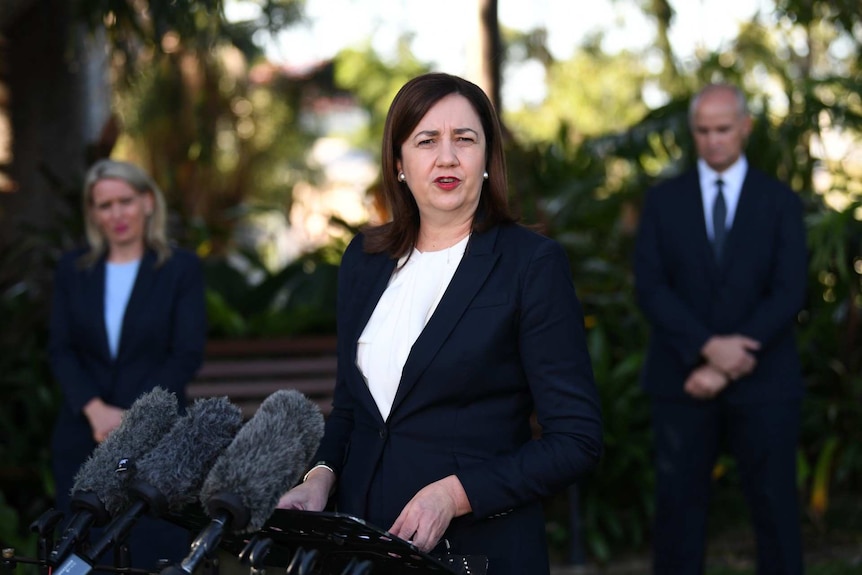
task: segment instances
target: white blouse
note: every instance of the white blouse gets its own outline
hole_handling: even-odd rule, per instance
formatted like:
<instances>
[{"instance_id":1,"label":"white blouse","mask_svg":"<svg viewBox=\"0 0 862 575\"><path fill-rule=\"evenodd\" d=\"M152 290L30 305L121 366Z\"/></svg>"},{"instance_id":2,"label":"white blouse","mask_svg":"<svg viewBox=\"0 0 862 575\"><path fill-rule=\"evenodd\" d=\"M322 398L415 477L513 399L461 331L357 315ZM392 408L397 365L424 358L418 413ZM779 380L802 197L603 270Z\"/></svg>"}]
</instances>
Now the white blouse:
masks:
<instances>
[{"instance_id":1,"label":"white blouse","mask_svg":"<svg viewBox=\"0 0 862 575\"><path fill-rule=\"evenodd\" d=\"M409 257L402 257L376 307L358 340L357 353L357 363L384 420L388 418L401 378L402 372L411 348L435 310L450 282L465 252L469 236L447 249L430 252L421 252L415 249Z\"/></svg>"}]
</instances>

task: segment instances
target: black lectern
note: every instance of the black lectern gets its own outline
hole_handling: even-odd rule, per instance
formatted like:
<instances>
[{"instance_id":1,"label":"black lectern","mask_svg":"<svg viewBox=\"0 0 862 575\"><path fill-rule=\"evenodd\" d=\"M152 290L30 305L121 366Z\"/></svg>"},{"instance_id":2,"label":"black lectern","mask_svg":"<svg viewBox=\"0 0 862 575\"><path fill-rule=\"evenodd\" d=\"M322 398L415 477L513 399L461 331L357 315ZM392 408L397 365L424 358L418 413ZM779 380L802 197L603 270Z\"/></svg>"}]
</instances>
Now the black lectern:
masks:
<instances>
[{"instance_id":1,"label":"black lectern","mask_svg":"<svg viewBox=\"0 0 862 575\"><path fill-rule=\"evenodd\" d=\"M272 540L263 561L266 566L284 568L296 559L298 549L317 552L313 574L318 575L341 575L352 562L369 562L371 575L448 575L464 573L465 569L448 566L442 561L418 550L408 542L393 536L381 529L353 516L338 513L285 510L277 509L259 532L241 535L226 532L218 545L222 549L240 557L253 544L253 538ZM210 522L200 509L193 509L169 519L197 533Z\"/></svg>"}]
</instances>

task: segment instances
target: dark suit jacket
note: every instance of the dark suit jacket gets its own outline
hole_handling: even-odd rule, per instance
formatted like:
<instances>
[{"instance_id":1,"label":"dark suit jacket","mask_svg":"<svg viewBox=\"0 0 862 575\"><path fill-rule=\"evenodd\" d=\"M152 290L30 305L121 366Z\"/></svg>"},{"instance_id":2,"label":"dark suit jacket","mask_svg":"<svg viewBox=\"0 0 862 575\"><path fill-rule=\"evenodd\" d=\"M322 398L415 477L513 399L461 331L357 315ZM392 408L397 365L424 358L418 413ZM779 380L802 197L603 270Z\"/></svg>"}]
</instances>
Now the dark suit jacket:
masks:
<instances>
[{"instance_id":1,"label":"dark suit jacket","mask_svg":"<svg viewBox=\"0 0 862 575\"><path fill-rule=\"evenodd\" d=\"M58 498L62 500L78 467L95 447L89 425L81 409L93 397L100 397L107 403L126 409L142 394L158 386L176 393L181 407L185 406L185 386L194 375L202 360L206 334L203 274L200 260L191 252L175 249L171 257L161 267L155 268L156 254L148 250L142 260L124 316L117 358L111 359L104 319L105 261L101 260L90 268L80 268L77 262L84 250L67 253L63 256L56 270L50 329L49 353L52 371L62 390L63 400L54 433L53 448L54 467L58 483Z\"/></svg>"},{"instance_id":2,"label":"dark suit jacket","mask_svg":"<svg viewBox=\"0 0 862 575\"><path fill-rule=\"evenodd\" d=\"M423 486L456 473L472 505L473 512L454 521L446 535L454 543L456 552L487 554L498 573L539 573L547 550L539 499L572 482L596 466L602 447L600 406L585 342L582 312L573 287L570 268L565 253L557 243L514 224L472 235L463 259L439 305L410 352L388 421L383 420L356 364L356 344L397 263L385 255L362 253L363 238L359 235L346 250L339 273L338 334L338 377L332 409L317 457L332 464L338 476L337 502L339 511L356 514L385 529L390 527L404 506ZM541 440L531 441L530 416L534 408L543 431Z\"/></svg>"},{"instance_id":3,"label":"dark suit jacket","mask_svg":"<svg viewBox=\"0 0 862 575\"><path fill-rule=\"evenodd\" d=\"M730 402L746 402L802 397L803 386L794 332L795 319L805 300L807 257L801 201L786 185L750 167L743 184L734 220L726 240L722 261L716 261L707 235L697 170L692 170L648 191L641 219L634 261L638 302L652 328L652 332L642 380L646 391L659 397L688 398L682 388L689 373L703 361L699 350L712 335L743 334L762 343L757 355L757 367L751 374L732 383L724 392Z\"/></svg>"}]
</instances>

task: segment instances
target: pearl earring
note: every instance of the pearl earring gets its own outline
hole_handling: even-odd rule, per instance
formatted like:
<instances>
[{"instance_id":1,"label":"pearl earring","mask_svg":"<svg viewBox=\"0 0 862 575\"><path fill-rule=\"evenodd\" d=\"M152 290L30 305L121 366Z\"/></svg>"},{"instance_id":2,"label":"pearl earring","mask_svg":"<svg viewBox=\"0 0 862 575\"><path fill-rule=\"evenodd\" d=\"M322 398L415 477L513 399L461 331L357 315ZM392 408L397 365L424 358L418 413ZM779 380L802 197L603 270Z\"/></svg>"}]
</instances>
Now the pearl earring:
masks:
<instances>
[{"instance_id":1,"label":"pearl earring","mask_svg":"<svg viewBox=\"0 0 862 575\"><path fill-rule=\"evenodd\" d=\"M406 180L406 176L403 172L399 172L398 176L397 177L400 182L405 182Z\"/></svg>"},{"instance_id":2,"label":"pearl earring","mask_svg":"<svg viewBox=\"0 0 862 575\"><path fill-rule=\"evenodd\" d=\"M486 180L488 180L489 176L488 172L486 170L483 174L483 178Z\"/></svg>"}]
</instances>

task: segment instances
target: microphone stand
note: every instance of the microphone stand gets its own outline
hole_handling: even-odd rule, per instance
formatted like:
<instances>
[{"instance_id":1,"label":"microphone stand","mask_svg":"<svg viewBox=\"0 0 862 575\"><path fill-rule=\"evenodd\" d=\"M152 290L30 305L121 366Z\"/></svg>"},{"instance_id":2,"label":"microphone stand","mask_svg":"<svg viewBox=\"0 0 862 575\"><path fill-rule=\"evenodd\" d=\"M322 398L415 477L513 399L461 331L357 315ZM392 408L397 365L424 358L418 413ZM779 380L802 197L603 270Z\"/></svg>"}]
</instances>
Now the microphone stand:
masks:
<instances>
[{"instance_id":1,"label":"microphone stand","mask_svg":"<svg viewBox=\"0 0 862 575\"><path fill-rule=\"evenodd\" d=\"M264 560L269 553L273 542L271 538L260 538L257 534L248 541L248 542L239 555L240 562L244 565L250 565L249 575L265 575L266 572L264 564Z\"/></svg>"},{"instance_id":2,"label":"microphone stand","mask_svg":"<svg viewBox=\"0 0 862 575\"><path fill-rule=\"evenodd\" d=\"M129 533L137 520L143 515L149 511L157 515L163 514L168 507L167 499L156 487L144 482L134 482L129 489L137 496L121 515L117 516L106 528L101 537L81 556L72 553L59 567L53 575L87 575L91 571L100 557L111 547L114 551L114 566L118 569L128 569L131 563L129 549L126 542Z\"/></svg>"},{"instance_id":3,"label":"microphone stand","mask_svg":"<svg viewBox=\"0 0 862 575\"><path fill-rule=\"evenodd\" d=\"M48 564L48 558L53 548L53 533L56 526L63 517L63 513L57 510L49 509L33 522L30 526L30 530L34 532L38 535L37 550L37 557L40 563L39 568L41 575L50 575L50 567Z\"/></svg>"},{"instance_id":4,"label":"microphone stand","mask_svg":"<svg viewBox=\"0 0 862 575\"><path fill-rule=\"evenodd\" d=\"M317 561L319 553L316 549L305 550L301 547L296 549L291 561L286 569L286 575L311 575L313 569Z\"/></svg>"},{"instance_id":5,"label":"microphone stand","mask_svg":"<svg viewBox=\"0 0 862 575\"><path fill-rule=\"evenodd\" d=\"M55 566L60 564L79 543L85 541L92 525L100 526L106 524L110 518L104 505L96 494L90 491L78 491L72 495L71 507L74 514L64 529L55 547L49 552L48 559Z\"/></svg>"},{"instance_id":6,"label":"microphone stand","mask_svg":"<svg viewBox=\"0 0 862 575\"><path fill-rule=\"evenodd\" d=\"M350 561L345 567L341 575L370 575L372 571L372 562L367 560L361 561L354 557Z\"/></svg>"},{"instance_id":7,"label":"microphone stand","mask_svg":"<svg viewBox=\"0 0 862 575\"><path fill-rule=\"evenodd\" d=\"M131 567L131 552L128 544L125 540L115 541L113 549L114 567L121 569Z\"/></svg>"},{"instance_id":8,"label":"microphone stand","mask_svg":"<svg viewBox=\"0 0 862 575\"><path fill-rule=\"evenodd\" d=\"M239 497L231 493L221 493L213 496L207 503L207 508L212 520L199 534L193 542L189 554L177 565L169 566L161 571L161 575L191 575L203 560L211 558L226 531L242 529L248 524L251 518L250 513Z\"/></svg>"},{"instance_id":9,"label":"microphone stand","mask_svg":"<svg viewBox=\"0 0 862 575\"><path fill-rule=\"evenodd\" d=\"M15 555L13 548L3 548L1 566L10 572L14 571L19 564L33 565L38 568L40 575L49 575L60 572L62 568L54 569L57 565L53 559L54 555L64 557L79 541L80 535L85 532L93 522L100 524L104 523L104 511L99 511L99 507L91 508L83 507L81 502L90 500L88 494L77 494L77 501L72 503L79 508L65 529L58 544L58 549L54 549L53 534L57 525L63 518L63 513L57 510L50 509L43 513L29 526L31 531L38 535L36 559ZM112 532L118 533L113 537L120 537L114 543L114 566L97 566L103 571L127 575L151 575L150 571L132 568L128 544L124 540L128 528L119 527ZM89 572L93 567L78 564L77 568ZM88 550L85 554L86 558L92 557L92 551ZM85 531L75 531L81 526ZM63 566L69 567L64 561Z\"/></svg>"},{"instance_id":10,"label":"microphone stand","mask_svg":"<svg viewBox=\"0 0 862 575\"><path fill-rule=\"evenodd\" d=\"M126 538L136 520L148 510L149 504L142 500L136 500L128 507L126 511L108 526L103 535L87 552L85 558L93 565L111 546L115 551L115 566L128 566L129 560L129 550L124 544ZM70 575L85 575L88 570L83 573L76 572Z\"/></svg>"}]
</instances>

